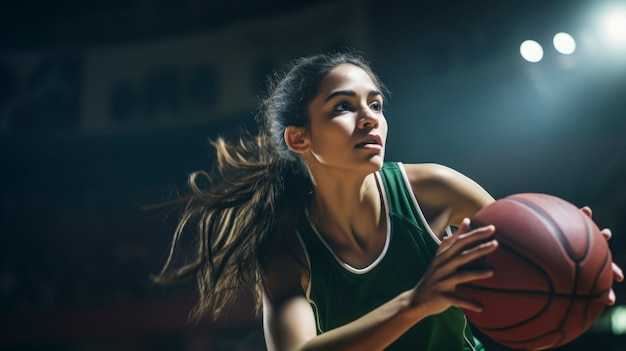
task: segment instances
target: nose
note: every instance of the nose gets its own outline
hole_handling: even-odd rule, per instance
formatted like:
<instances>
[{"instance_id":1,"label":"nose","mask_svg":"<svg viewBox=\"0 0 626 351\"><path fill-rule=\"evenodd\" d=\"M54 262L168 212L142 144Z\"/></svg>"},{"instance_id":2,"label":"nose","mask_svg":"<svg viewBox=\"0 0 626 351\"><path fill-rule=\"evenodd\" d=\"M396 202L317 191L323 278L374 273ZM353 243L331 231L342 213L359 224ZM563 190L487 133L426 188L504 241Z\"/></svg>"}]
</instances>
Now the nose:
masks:
<instances>
[{"instance_id":1,"label":"nose","mask_svg":"<svg viewBox=\"0 0 626 351\"><path fill-rule=\"evenodd\" d=\"M358 125L360 129L373 129L378 128L379 124L379 115L373 111L368 108L364 108L360 114L359 118Z\"/></svg>"}]
</instances>

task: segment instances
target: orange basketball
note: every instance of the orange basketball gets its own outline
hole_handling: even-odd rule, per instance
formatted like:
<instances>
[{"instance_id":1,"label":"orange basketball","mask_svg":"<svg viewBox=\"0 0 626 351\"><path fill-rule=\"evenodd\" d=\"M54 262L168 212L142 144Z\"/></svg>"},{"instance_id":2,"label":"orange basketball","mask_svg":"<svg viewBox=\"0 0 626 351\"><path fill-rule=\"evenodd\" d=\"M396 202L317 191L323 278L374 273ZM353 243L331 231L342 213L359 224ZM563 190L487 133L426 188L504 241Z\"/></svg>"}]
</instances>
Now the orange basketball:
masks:
<instances>
[{"instance_id":1,"label":"orange basketball","mask_svg":"<svg viewBox=\"0 0 626 351\"><path fill-rule=\"evenodd\" d=\"M461 294L472 298L483 306L483 312L464 311L470 322L483 333L497 342L511 348L537 350L558 347L573 340L589 329L605 308L608 295L613 284L612 257L607 243L596 224L577 207L557 197L544 194L524 193L510 196L499 200L481 210L471 219L472 228L492 224L496 227L495 237L500 244L494 252L479 260L468 265L468 269L487 267L493 270L494 274L491 278L460 285L456 290Z\"/></svg>"}]
</instances>

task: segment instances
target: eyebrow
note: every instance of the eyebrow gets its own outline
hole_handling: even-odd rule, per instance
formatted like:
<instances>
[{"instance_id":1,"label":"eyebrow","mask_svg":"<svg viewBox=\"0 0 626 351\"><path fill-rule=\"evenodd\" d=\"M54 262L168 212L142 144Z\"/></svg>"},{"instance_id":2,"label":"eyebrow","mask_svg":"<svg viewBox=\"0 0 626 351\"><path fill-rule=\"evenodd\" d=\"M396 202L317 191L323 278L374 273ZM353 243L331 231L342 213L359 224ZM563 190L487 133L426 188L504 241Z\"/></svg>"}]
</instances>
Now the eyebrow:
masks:
<instances>
[{"instance_id":1,"label":"eyebrow","mask_svg":"<svg viewBox=\"0 0 626 351\"><path fill-rule=\"evenodd\" d=\"M325 99L325 103L326 102L337 96L348 96L352 97L356 96L356 92L351 90L340 90L332 93ZM368 96L377 96L382 95L381 91L375 90L371 90L368 94Z\"/></svg>"}]
</instances>

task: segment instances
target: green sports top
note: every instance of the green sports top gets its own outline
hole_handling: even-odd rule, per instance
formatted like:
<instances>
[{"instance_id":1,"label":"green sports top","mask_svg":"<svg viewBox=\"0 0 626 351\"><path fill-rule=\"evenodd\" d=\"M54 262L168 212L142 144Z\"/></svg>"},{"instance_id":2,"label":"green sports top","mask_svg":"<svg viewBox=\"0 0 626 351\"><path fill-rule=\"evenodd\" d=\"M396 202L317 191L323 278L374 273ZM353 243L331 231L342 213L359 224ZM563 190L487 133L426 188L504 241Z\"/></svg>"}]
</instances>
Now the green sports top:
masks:
<instances>
[{"instance_id":1,"label":"green sports top","mask_svg":"<svg viewBox=\"0 0 626 351\"><path fill-rule=\"evenodd\" d=\"M428 225L412 191L401 163L386 163L376 175L381 194L387 214L387 239L384 247L378 258L368 266L360 269L352 267L336 256L309 219L308 211L298 227L298 235L305 252L311 273L307 296L315 315L318 334L346 324L358 318L402 293L414 287L425 272L438 247L440 241L434 234ZM416 324L391 345L386 350L455 351L484 350L482 344L474 338L463 314L458 308L452 307L442 313L428 317Z\"/></svg>"}]
</instances>

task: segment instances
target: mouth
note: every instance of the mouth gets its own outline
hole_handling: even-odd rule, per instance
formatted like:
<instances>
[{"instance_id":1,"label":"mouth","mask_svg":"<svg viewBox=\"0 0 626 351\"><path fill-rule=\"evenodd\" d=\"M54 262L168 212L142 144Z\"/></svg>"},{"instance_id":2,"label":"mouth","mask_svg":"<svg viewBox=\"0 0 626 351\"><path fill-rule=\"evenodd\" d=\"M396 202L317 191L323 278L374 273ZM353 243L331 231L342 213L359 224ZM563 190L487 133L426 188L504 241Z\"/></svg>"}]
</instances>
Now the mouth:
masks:
<instances>
[{"instance_id":1,"label":"mouth","mask_svg":"<svg viewBox=\"0 0 626 351\"><path fill-rule=\"evenodd\" d=\"M363 141L355 145L355 148L375 149L380 150L378 149L382 149L382 141L380 136L378 135L368 135Z\"/></svg>"}]
</instances>

